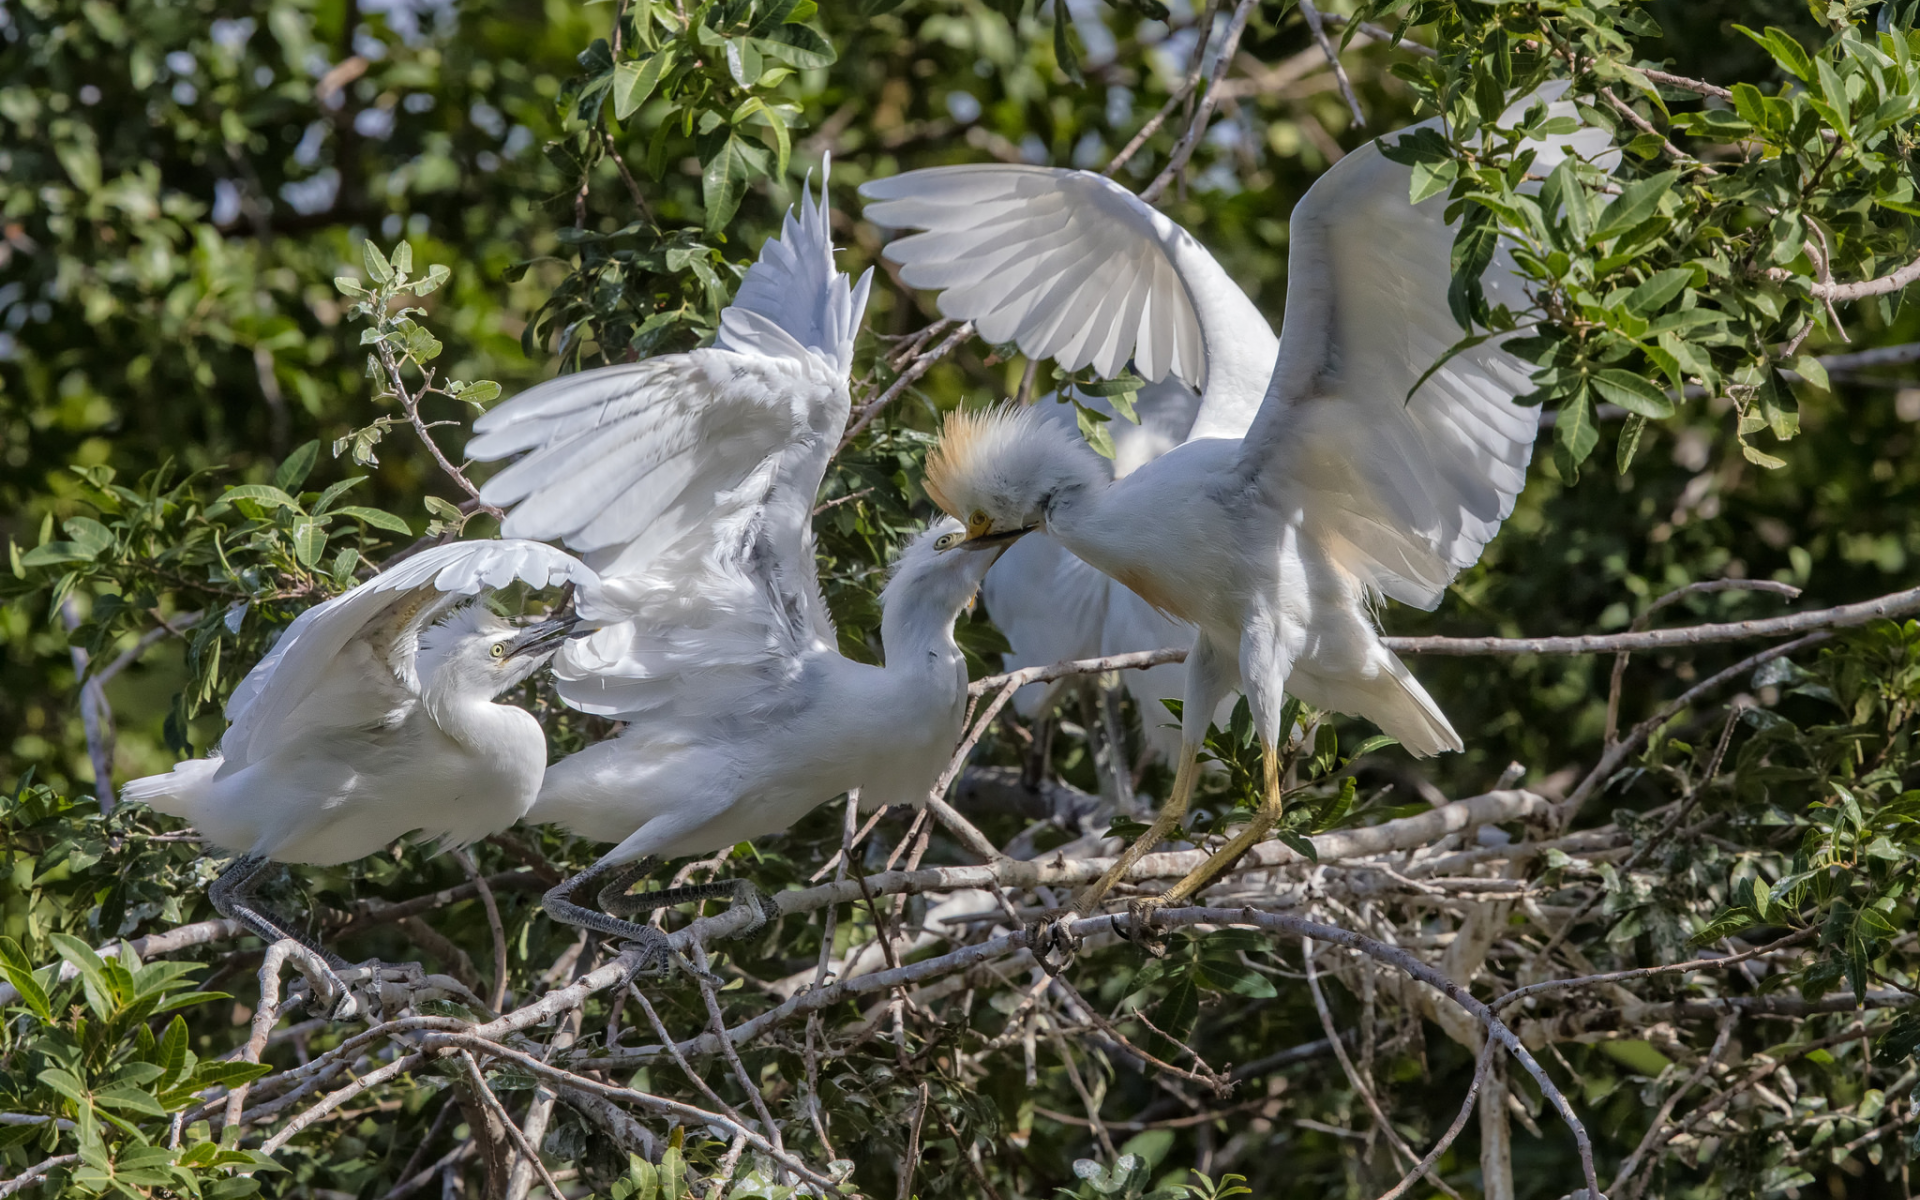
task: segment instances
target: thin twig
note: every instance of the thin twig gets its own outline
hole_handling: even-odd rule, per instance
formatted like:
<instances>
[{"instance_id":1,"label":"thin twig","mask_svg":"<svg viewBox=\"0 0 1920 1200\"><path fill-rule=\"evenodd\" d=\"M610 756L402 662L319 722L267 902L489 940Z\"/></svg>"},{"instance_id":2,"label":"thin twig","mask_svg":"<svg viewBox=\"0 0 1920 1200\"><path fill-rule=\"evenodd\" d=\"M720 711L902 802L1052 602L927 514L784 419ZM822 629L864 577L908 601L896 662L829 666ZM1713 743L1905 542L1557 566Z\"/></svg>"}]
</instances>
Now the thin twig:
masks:
<instances>
[{"instance_id":1,"label":"thin twig","mask_svg":"<svg viewBox=\"0 0 1920 1200\"><path fill-rule=\"evenodd\" d=\"M1674 1109L1680 1099L1704 1080L1725 1048L1738 1019L1736 1012L1730 1011L1722 1020L1712 1046L1688 1078L1668 1094L1640 1142L1620 1167L1609 1189L1609 1194L1617 1195L1635 1173L1662 1130L1666 1129Z\"/></svg>"},{"instance_id":2,"label":"thin twig","mask_svg":"<svg viewBox=\"0 0 1920 1200\"><path fill-rule=\"evenodd\" d=\"M1364 127L1366 122L1351 83L1337 52L1324 31L1322 14L1310 0L1299 0L1299 8L1308 25L1313 37L1332 69L1340 92L1351 112L1356 126Z\"/></svg>"},{"instance_id":3,"label":"thin twig","mask_svg":"<svg viewBox=\"0 0 1920 1200\"><path fill-rule=\"evenodd\" d=\"M1475 1071L1463 1100L1461 1108L1454 1121L1428 1152L1396 1185L1380 1196L1376 1200L1395 1200L1402 1195L1423 1175L1431 1175L1434 1165L1457 1138L1472 1113L1480 1090L1484 1084L1497 1052L1498 1044L1493 1038L1487 1037L1478 1058Z\"/></svg>"},{"instance_id":4,"label":"thin twig","mask_svg":"<svg viewBox=\"0 0 1920 1200\"><path fill-rule=\"evenodd\" d=\"M507 954L507 941L499 908L487 879L480 872L470 853L465 848L453 850L452 855L468 876L478 893L486 913L492 938L494 963L493 984L489 994L491 1011L499 1012L505 1007L510 966Z\"/></svg>"},{"instance_id":5,"label":"thin twig","mask_svg":"<svg viewBox=\"0 0 1920 1200\"><path fill-rule=\"evenodd\" d=\"M1181 175L1205 132L1214 109L1219 102L1221 86L1227 74L1256 0L1238 0L1209 76L1209 84L1180 139L1176 143L1166 166L1140 194L1140 201L1149 204L1155 203L1173 181ZM1202 30L1201 45L1207 40Z\"/></svg>"},{"instance_id":6,"label":"thin twig","mask_svg":"<svg viewBox=\"0 0 1920 1200\"><path fill-rule=\"evenodd\" d=\"M1407 1144L1390 1122L1348 1055L1325 998L1314 961L1315 949L1311 936L1301 938L1306 979L1323 1030L1329 1040L1350 1086L1361 1098L1374 1120L1376 1129L1408 1163L1418 1165L1423 1161ZM1448 1195L1459 1199L1459 1195L1429 1163L1424 1173L1430 1182ZM1493 1039L1488 1037L1488 1046L1494 1045Z\"/></svg>"},{"instance_id":7,"label":"thin twig","mask_svg":"<svg viewBox=\"0 0 1920 1200\"><path fill-rule=\"evenodd\" d=\"M862 432L867 428L881 411L936 364L964 342L974 331L973 321L966 321L955 327L949 335L933 349L917 355L901 372L891 385L876 399L862 407L840 441L836 453L844 450Z\"/></svg>"}]
</instances>

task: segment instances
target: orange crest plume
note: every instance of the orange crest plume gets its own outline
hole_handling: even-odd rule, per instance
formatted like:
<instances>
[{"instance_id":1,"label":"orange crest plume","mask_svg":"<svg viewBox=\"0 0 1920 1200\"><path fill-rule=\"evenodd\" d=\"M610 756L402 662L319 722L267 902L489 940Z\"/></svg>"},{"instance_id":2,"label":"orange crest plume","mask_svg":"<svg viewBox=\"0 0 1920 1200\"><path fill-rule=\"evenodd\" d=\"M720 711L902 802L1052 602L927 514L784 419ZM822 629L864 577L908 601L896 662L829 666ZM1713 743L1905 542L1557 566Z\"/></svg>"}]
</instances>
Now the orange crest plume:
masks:
<instances>
[{"instance_id":1,"label":"orange crest plume","mask_svg":"<svg viewBox=\"0 0 1920 1200\"><path fill-rule=\"evenodd\" d=\"M953 483L965 475L972 465L983 435L1002 424L1014 422L1025 410L1013 405L1003 405L969 412L956 410L946 415L940 442L930 453L926 461L923 486L928 495L943 511L963 521L968 520L950 498Z\"/></svg>"}]
</instances>

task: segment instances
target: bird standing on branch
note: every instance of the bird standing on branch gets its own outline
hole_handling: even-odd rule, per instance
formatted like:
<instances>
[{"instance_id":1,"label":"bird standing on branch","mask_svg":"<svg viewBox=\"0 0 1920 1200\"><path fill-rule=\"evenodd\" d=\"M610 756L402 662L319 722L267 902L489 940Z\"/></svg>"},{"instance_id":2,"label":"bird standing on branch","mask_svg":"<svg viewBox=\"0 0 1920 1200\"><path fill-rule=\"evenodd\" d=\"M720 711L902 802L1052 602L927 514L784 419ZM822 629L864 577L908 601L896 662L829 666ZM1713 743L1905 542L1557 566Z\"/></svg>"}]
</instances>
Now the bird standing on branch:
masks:
<instances>
[{"instance_id":1,"label":"bird standing on branch","mask_svg":"<svg viewBox=\"0 0 1920 1200\"><path fill-rule=\"evenodd\" d=\"M224 710L231 723L215 754L127 784L125 797L190 821L211 844L241 852L208 889L215 909L269 942L292 938L338 969L346 966L258 900L253 891L270 862L337 864L364 857L413 832L458 847L513 825L532 804L547 759L545 733L531 713L493 700L540 669L577 622L571 615L515 626L492 614L474 598L519 581L538 589L568 582L590 591L594 576L572 557L534 541L473 541L434 546L300 615L234 691ZM349 1010L349 991L336 974L328 974L337 1017Z\"/></svg>"},{"instance_id":2,"label":"bird standing on branch","mask_svg":"<svg viewBox=\"0 0 1920 1200\"><path fill-rule=\"evenodd\" d=\"M1199 630L1187 664L1181 749L1172 793L1155 823L1074 906L1088 912L1137 860L1180 825L1192 794L1197 758L1211 714L1235 686L1246 693L1265 756L1262 802L1244 831L1160 898L1173 903L1192 896L1266 834L1282 813L1278 747L1283 695L1370 719L1417 756L1463 746L1434 700L1379 639L1371 610L1385 596L1429 610L1498 529L1523 484L1538 418L1514 398L1530 389L1528 368L1490 340L1445 357L1463 335L1450 309L1452 229L1444 222L1445 197L1410 203L1409 172L1370 144L1344 157L1310 189L1290 217L1287 322L1281 340L1213 258L1188 233L1117 185L1094 174L1003 165L920 170L866 185L869 218L888 226L927 230L888 247L908 284L942 289L941 312L974 321L988 341L1016 341L1026 354L1113 376L1129 361L1149 381L1172 373L1201 390L1203 401L1187 442L1117 480L1077 435L1022 408L953 415L927 467L927 492L977 538L1037 528L1159 609ZM1487 302L1523 312L1528 302L1502 248L1485 279ZM1604 146L1604 133L1589 131L1536 145L1538 171L1569 151ZM1560 92L1541 92L1510 109L1508 121ZM1572 105L1556 102L1546 115L1573 116Z\"/></svg>"},{"instance_id":3,"label":"bird standing on branch","mask_svg":"<svg viewBox=\"0 0 1920 1200\"><path fill-rule=\"evenodd\" d=\"M484 499L511 508L502 526L508 535L561 539L582 552L602 578L602 596L622 618L567 646L555 661L558 689L569 705L627 722L621 733L550 767L530 817L618 844L590 868L549 892L545 909L562 921L629 938L664 954L660 932L620 918L660 906L727 894L767 915L767 903L746 884L726 882L626 895L660 858L706 852L784 829L821 803L857 787L868 803L923 804L959 736L967 678L951 625L1000 551L1019 535L982 542L949 521L925 532L903 553L883 599L884 669L841 657L817 578L810 514L826 468L848 420L853 350L871 275L854 285L835 269L824 187L818 205L805 198L745 277L712 347L554 379L483 416L468 455L482 460L525 454L484 486ZM589 883L601 885L596 912L572 898Z\"/></svg>"}]
</instances>

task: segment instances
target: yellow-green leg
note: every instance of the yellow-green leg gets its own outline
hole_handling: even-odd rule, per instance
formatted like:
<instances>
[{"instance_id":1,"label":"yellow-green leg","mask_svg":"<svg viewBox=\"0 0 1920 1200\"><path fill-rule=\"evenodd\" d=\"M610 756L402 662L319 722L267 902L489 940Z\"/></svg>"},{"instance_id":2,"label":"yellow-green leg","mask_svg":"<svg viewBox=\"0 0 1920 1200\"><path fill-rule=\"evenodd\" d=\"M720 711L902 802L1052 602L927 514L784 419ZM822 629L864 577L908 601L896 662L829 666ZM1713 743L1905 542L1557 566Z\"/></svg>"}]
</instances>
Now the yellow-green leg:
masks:
<instances>
[{"instance_id":1,"label":"yellow-green leg","mask_svg":"<svg viewBox=\"0 0 1920 1200\"><path fill-rule=\"evenodd\" d=\"M1277 822L1282 812L1282 791L1279 775L1279 757L1274 747L1263 742L1263 794L1261 803L1246 827L1223 848L1161 895L1150 902L1153 907L1163 907L1185 903L1205 887L1234 866L1246 853L1262 840Z\"/></svg>"},{"instance_id":2,"label":"yellow-green leg","mask_svg":"<svg viewBox=\"0 0 1920 1200\"><path fill-rule=\"evenodd\" d=\"M1077 915L1083 917L1093 912L1111 890L1138 861L1180 827L1189 805L1197 774L1198 743L1183 740L1172 792L1151 827L1127 847L1111 868L1075 899L1072 906Z\"/></svg>"}]
</instances>

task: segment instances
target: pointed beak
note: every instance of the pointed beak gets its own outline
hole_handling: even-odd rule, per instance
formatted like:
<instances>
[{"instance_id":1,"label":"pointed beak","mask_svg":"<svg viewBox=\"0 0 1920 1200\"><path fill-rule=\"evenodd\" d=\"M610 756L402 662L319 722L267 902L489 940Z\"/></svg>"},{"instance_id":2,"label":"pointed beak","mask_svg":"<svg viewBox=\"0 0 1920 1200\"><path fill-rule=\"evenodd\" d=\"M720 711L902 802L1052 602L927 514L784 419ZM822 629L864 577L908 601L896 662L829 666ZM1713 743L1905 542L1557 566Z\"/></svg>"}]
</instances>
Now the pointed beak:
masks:
<instances>
[{"instance_id":1,"label":"pointed beak","mask_svg":"<svg viewBox=\"0 0 1920 1200\"><path fill-rule=\"evenodd\" d=\"M558 644L572 632L580 620L569 608L563 615L528 626L511 642L505 657L509 659L528 655L549 653L558 648Z\"/></svg>"},{"instance_id":2,"label":"pointed beak","mask_svg":"<svg viewBox=\"0 0 1920 1200\"><path fill-rule=\"evenodd\" d=\"M1038 526L1029 526L998 533L977 535L968 539L962 543L966 548L1003 550L1022 537L1035 530Z\"/></svg>"}]
</instances>

